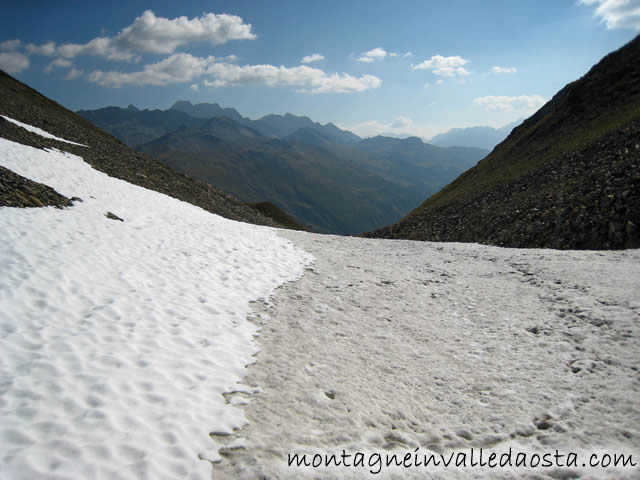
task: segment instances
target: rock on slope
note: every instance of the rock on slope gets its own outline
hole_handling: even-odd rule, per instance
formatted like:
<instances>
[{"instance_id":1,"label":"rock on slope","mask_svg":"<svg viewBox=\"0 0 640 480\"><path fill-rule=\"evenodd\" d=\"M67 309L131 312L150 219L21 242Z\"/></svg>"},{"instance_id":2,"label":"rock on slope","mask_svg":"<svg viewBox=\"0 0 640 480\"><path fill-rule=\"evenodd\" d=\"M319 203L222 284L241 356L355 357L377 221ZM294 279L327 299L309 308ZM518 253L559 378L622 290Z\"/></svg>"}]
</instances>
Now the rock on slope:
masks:
<instances>
[{"instance_id":1,"label":"rock on slope","mask_svg":"<svg viewBox=\"0 0 640 480\"><path fill-rule=\"evenodd\" d=\"M79 155L96 169L111 176L170 196L198 206L208 211L230 219L262 225L279 226L276 222L238 200L206 183L191 179L175 171L161 163L135 151L74 113L54 102L0 70L0 113L14 119L43 129L57 136L69 139L89 147L69 144L36 135L0 117L0 136L9 140L38 148L57 148Z\"/></svg>"},{"instance_id":2,"label":"rock on slope","mask_svg":"<svg viewBox=\"0 0 640 480\"><path fill-rule=\"evenodd\" d=\"M605 57L583 77L567 85L536 113L513 131L491 154L397 223L368 234L372 237L424 240L476 242L502 246L595 249L640 247L640 35L628 44Z\"/></svg>"}]
</instances>

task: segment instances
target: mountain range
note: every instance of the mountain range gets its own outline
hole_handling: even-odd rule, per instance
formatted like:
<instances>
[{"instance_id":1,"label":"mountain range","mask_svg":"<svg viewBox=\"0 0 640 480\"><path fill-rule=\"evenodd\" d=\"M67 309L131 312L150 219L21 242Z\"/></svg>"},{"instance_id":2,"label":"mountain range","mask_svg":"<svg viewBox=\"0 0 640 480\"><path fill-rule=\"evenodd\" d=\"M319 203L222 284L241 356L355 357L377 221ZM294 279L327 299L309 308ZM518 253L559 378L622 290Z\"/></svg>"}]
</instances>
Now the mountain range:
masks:
<instances>
[{"instance_id":1,"label":"mountain range","mask_svg":"<svg viewBox=\"0 0 640 480\"><path fill-rule=\"evenodd\" d=\"M437 193L431 196L402 220L366 235L372 237L439 241L474 242L513 247L541 247L586 249L635 248L640 246L640 35L628 44L606 56L583 77L565 86L544 106L519 126L485 158Z\"/></svg>"},{"instance_id":2,"label":"mountain range","mask_svg":"<svg viewBox=\"0 0 640 480\"><path fill-rule=\"evenodd\" d=\"M482 126L463 128L455 128L431 138L428 143L442 147L457 146L476 147L491 150L508 136L515 127L522 123L523 118L502 127L497 128L486 126Z\"/></svg>"},{"instance_id":3,"label":"mountain range","mask_svg":"<svg viewBox=\"0 0 640 480\"><path fill-rule=\"evenodd\" d=\"M323 125L306 117L289 114L267 116L254 120L243 117L235 110L214 104L192 104L187 101L178 101L168 110L139 110L131 105L127 108L109 107L90 111L82 110L78 114L140 151L192 177L201 179L250 203L271 202L312 230L323 233L356 234L384 226L405 216L428 195L437 191L462 172L474 165L489 152L483 148L445 148L424 144L418 137L402 140L386 137L365 140L330 123Z\"/></svg>"},{"instance_id":4,"label":"mountain range","mask_svg":"<svg viewBox=\"0 0 640 480\"><path fill-rule=\"evenodd\" d=\"M79 155L94 168L106 174L139 186L156 191L198 206L209 212L234 220L261 225L279 227L284 225L260 212L272 211L275 217L286 218L275 206L254 208L207 183L190 178L143 154L132 149L76 114L66 109L0 70L0 114L44 130L59 137L71 140L81 145L68 144L32 133L0 116L0 137L15 142L41 149L45 148L62 150ZM67 202L44 187L19 176L5 172L1 174L5 178L0 184L0 205L22 206L63 205ZM109 113L118 115L120 109L105 109ZM130 107L130 113L138 110Z\"/></svg>"}]
</instances>

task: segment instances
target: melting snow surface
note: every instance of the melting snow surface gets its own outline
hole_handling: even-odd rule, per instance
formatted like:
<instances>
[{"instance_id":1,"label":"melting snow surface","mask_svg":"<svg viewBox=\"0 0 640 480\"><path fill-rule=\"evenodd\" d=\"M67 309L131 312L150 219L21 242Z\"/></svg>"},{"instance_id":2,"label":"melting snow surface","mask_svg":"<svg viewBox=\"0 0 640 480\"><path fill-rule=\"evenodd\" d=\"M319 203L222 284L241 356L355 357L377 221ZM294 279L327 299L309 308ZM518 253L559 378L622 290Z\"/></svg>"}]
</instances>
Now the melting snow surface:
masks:
<instances>
[{"instance_id":1,"label":"melting snow surface","mask_svg":"<svg viewBox=\"0 0 640 480\"><path fill-rule=\"evenodd\" d=\"M266 308L257 303L256 321L265 325L258 340L260 351L245 381L262 389L244 407L249 423L236 434L246 448L232 449L214 469L214 478L253 480L258 478L343 480L350 479L523 479L639 479L640 468L582 468L591 453L632 454L637 466L640 459L640 250L598 252L495 248L482 245L363 239L284 231L279 234L315 256L315 262L302 279L279 288ZM576 468L502 469L425 467L424 455L470 454L470 448L483 449L485 462L490 453L529 453L555 453L580 455ZM289 454L340 455L345 450L353 467L295 468L288 465ZM410 456L409 468L382 468L371 455L357 467L355 453ZM411 468L415 452L422 466Z\"/></svg>"},{"instance_id":2,"label":"melting snow surface","mask_svg":"<svg viewBox=\"0 0 640 480\"><path fill-rule=\"evenodd\" d=\"M56 140L70 144L86 147L88 146L64 139L53 135L37 127L26 124L13 119L4 115L0 115L2 117L6 120L42 137Z\"/></svg>"},{"instance_id":3,"label":"melting snow surface","mask_svg":"<svg viewBox=\"0 0 640 480\"><path fill-rule=\"evenodd\" d=\"M178 200L127 183L94 170L79 157L58 151L45 151L0 139L0 164L32 180L50 185L63 195L82 198L70 208L0 208L0 479L207 479L212 473L208 460L219 460L218 447L209 433L228 434L245 423L243 411L225 401L223 394L248 388L238 384L257 350L252 338L257 328L246 320L250 301L269 296L276 287L299 276L311 257L276 235L276 230L230 221ZM125 220L122 222L105 217L107 210Z\"/></svg>"}]
</instances>

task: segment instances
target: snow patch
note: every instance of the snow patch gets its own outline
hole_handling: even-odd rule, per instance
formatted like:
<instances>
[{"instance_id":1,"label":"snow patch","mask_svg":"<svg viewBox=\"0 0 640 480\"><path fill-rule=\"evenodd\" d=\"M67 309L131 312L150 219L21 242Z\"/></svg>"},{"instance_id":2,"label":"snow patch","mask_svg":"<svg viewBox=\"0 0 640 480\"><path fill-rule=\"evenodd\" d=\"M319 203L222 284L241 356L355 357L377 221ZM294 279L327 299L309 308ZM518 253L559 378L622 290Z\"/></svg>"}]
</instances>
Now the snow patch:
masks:
<instances>
[{"instance_id":1,"label":"snow patch","mask_svg":"<svg viewBox=\"0 0 640 480\"><path fill-rule=\"evenodd\" d=\"M53 139L59 141L79 146L88 147L87 145L82 144L71 141L58 137L47 132L37 127L26 124L13 119L4 115L0 115L2 117L6 120L19 126L33 133L35 133L45 138Z\"/></svg>"},{"instance_id":2,"label":"snow patch","mask_svg":"<svg viewBox=\"0 0 640 480\"><path fill-rule=\"evenodd\" d=\"M251 299L268 298L276 287L300 276L311 257L277 235L275 229L234 222L156 192L137 187L94 170L78 156L55 150L41 150L0 139L0 164L27 178L49 185L62 194L83 199L70 208L0 208L0 458L0 477L15 480L40 478L91 479L203 479L211 477L210 461L220 461L218 436L210 437L209 432L230 433L247 422L242 411L225 400L222 394L251 389L238 384L257 350L252 338L258 328L246 320ZM119 216L124 222L108 219L107 211Z\"/></svg>"}]
</instances>

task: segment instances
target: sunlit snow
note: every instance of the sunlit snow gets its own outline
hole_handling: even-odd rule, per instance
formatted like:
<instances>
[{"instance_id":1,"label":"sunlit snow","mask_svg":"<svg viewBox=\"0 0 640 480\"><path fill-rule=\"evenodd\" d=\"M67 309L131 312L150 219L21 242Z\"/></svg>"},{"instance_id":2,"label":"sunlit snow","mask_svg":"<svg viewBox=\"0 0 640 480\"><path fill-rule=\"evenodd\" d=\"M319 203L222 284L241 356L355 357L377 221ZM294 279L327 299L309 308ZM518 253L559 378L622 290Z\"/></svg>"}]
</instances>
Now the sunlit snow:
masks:
<instances>
[{"instance_id":1,"label":"sunlit snow","mask_svg":"<svg viewBox=\"0 0 640 480\"><path fill-rule=\"evenodd\" d=\"M0 115L4 119L29 131L45 138L53 139L59 141L70 144L86 147L88 145L85 145L64 139L56 136L37 127L23 123L9 117L2 115Z\"/></svg>"},{"instance_id":2,"label":"sunlit snow","mask_svg":"<svg viewBox=\"0 0 640 480\"><path fill-rule=\"evenodd\" d=\"M269 296L278 285L298 277L311 257L277 236L276 230L230 221L178 200L121 181L94 170L79 157L58 151L45 151L0 139L0 164L28 178L49 185L64 195L82 198L70 208L0 208L0 456L0 478L33 480L38 478L101 479L209 479L211 464L198 458L218 460L217 446L209 432L228 433L245 423L243 411L225 402L222 393L248 388L238 384L257 350L252 338L257 328L245 320L250 301ZM125 221L106 218L108 210Z\"/></svg>"},{"instance_id":3,"label":"sunlit snow","mask_svg":"<svg viewBox=\"0 0 640 480\"><path fill-rule=\"evenodd\" d=\"M67 209L0 209L0 479L138 479L211 478L211 466L203 459L217 461L212 478L399 478L638 478L638 469L587 469L512 471L390 469L375 475L365 469L303 470L287 466L289 453L450 453L474 447L500 453L511 447L537 453L556 447L564 452L615 452L638 456L640 447L640 299L640 251L590 252L503 249L478 245L360 239L281 231L229 221L163 195L108 177L69 153L39 150L0 139L0 165L82 200ZM245 369L255 358L257 325L261 325L257 361ZM105 217L110 211L124 222ZM267 303L248 303L269 296Z\"/></svg>"}]
</instances>

